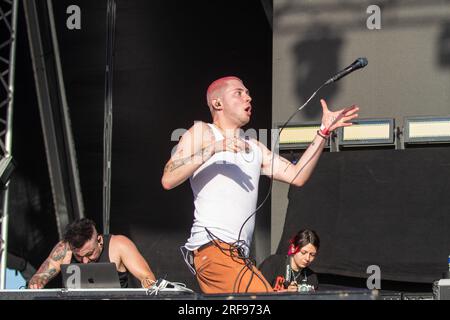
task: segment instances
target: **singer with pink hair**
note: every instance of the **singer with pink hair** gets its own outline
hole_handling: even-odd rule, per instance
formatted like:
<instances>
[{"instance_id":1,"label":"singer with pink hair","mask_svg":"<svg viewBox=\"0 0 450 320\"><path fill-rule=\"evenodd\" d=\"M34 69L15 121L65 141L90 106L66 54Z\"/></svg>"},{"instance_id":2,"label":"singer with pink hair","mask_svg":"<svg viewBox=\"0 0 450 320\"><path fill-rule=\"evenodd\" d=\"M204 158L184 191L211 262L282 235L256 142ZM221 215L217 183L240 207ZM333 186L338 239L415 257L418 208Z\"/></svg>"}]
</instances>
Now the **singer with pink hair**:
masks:
<instances>
[{"instance_id":1,"label":"singer with pink hair","mask_svg":"<svg viewBox=\"0 0 450 320\"><path fill-rule=\"evenodd\" d=\"M336 111L330 111L325 100L321 100L322 112L322 126L308 148L296 164L272 152L262 143L243 134L241 128L249 123L251 116L255 111L250 93L240 78L229 76L213 81L206 92L206 102L211 113L212 121L208 123L198 121L183 135L175 151L165 166L161 182L164 189L169 190L189 180L194 195L194 219L190 237L182 248L183 256L189 268L195 275L203 293L246 293L273 292L272 288L251 260L249 254L255 223L259 177L265 175L275 180L301 187L309 179L317 164L330 133L337 128L352 125L351 121L357 117L358 107L353 106Z\"/></svg>"}]
</instances>

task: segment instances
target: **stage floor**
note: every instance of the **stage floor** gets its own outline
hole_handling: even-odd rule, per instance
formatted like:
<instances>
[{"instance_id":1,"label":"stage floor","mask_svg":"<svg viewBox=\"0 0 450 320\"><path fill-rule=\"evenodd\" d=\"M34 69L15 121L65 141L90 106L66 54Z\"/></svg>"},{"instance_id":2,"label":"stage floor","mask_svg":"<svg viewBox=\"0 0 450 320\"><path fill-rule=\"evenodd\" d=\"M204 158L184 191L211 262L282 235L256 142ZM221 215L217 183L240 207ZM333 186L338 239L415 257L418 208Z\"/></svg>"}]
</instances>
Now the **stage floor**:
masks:
<instances>
[{"instance_id":1,"label":"stage floor","mask_svg":"<svg viewBox=\"0 0 450 320\"><path fill-rule=\"evenodd\" d=\"M409 293L391 292L363 289L341 290L324 290L311 293L241 294L222 294L208 295L191 292L186 292L172 289L158 291L143 289L44 289L38 290L25 289L21 290L0 290L0 300L225 300L229 301L236 300L433 300L433 293Z\"/></svg>"}]
</instances>

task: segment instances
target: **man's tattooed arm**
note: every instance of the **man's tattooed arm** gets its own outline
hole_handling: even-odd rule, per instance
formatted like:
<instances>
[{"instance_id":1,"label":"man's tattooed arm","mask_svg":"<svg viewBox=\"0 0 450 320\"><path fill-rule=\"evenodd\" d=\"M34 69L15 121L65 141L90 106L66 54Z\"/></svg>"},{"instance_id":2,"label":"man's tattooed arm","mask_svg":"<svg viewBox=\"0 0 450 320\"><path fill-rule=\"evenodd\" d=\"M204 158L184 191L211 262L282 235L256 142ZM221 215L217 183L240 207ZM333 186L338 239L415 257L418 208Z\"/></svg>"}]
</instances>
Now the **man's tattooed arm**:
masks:
<instances>
[{"instance_id":1,"label":"man's tattooed arm","mask_svg":"<svg viewBox=\"0 0 450 320\"><path fill-rule=\"evenodd\" d=\"M68 244L64 242L59 242L52 251L50 255L51 259L54 261L59 261L63 260L67 253L68 249Z\"/></svg>"},{"instance_id":2,"label":"man's tattooed arm","mask_svg":"<svg viewBox=\"0 0 450 320\"><path fill-rule=\"evenodd\" d=\"M68 251L68 247L66 243L60 241L55 247L50 254L50 255L42 264L38 270L33 276L30 280L28 286L31 289L40 289L45 287L51 279L52 279L57 275L60 270L60 266Z\"/></svg>"},{"instance_id":3,"label":"man's tattooed arm","mask_svg":"<svg viewBox=\"0 0 450 320\"><path fill-rule=\"evenodd\" d=\"M272 176L272 171L274 172L278 172L278 168L279 169L283 170L284 174L292 165L292 163L286 159L276 154L275 154L268 150L266 150L265 155L265 159L266 159L263 164L264 174L268 176Z\"/></svg>"},{"instance_id":4,"label":"man's tattooed arm","mask_svg":"<svg viewBox=\"0 0 450 320\"><path fill-rule=\"evenodd\" d=\"M51 279L57 274L57 270L54 268L50 266L49 258L47 258L36 273L31 279L29 282L28 287L31 289L40 289L44 288Z\"/></svg>"},{"instance_id":5,"label":"man's tattooed arm","mask_svg":"<svg viewBox=\"0 0 450 320\"><path fill-rule=\"evenodd\" d=\"M171 160L169 161L165 167L164 171L167 172L172 172L186 164L195 163L200 164L204 162L206 160L212 155L212 151L214 147L213 145L210 145L187 157L179 159ZM182 153L182 150L180 150L180 153Z\"/></svg>"},{"instance_id":6,"label":"man's tattooed arm","mask_svg":"<svg viewBox=\"0 0 450 320\"><path fill-rule=\"evenodd\" d=\"M263 152L263 159L262 170L263 174L273 178L278 181L284 182L298 186L302 186L308 180L312 173L322 152L325 141L321 138L316 137L311 143L300 159L294 164L280 155L272 153L267 147L260 143L260 146Z\"/></svg>"}]
</instances>

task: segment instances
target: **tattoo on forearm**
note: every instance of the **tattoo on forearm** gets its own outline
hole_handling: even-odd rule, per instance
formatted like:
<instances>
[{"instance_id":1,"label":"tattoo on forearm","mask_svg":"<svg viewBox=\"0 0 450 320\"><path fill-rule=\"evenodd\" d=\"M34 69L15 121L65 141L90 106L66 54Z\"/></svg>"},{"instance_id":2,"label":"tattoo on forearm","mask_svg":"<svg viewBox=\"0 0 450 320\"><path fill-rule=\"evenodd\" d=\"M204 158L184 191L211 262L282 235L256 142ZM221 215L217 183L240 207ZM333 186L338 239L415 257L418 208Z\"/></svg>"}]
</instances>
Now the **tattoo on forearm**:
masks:
<instances>
[{"instance_id":1,"label":"tattoo on forearm","mask_svg":"<svg viewBox=\"0 0 450 320\"><path fill-rule=\"evenodd\" d=\"M45 260L36 273L37 274L43 273L47 271L49 268L50 264L48 260L49 259Z\"/></svg>"},{"instance_id":2,"label":"tattoo on forearm","mask_svg":"<svg viewBox=\"0 0 450 320\"><path fill-rule=\"evenodd\" d=\"M284 172L286 172L288 169L292 164L290 163L288 164L287 165L285 168Z\"/></svg>"},{"instance_id":3,"label":"tattoo on forearm","mask_svg":"<svg viewBox=\"0 0 450 320\"><path fill-rule=\"evenodd\" d=\"M204 148L193 154L189 156L184 158L171 161L167 164L164 171L167 172L172 172L186 164L191 163L196 159L201 156L202 162L211 152L211 146L208 146Z\"/></svg>"},{"instance_id":4,"label":"tattoo on forearm","mask_svg":"<svg viewBox=\"0 0 450 320\"><path fill-rule=\"evenodd\" d=\"M43 287L56 275L57 271L55 268L51 267L49 262L47 258L41 266L39 269L29 282L29 286L32 287L30 286L38 285L39 287Z\"/></svg>"},{"instance_id":5,"label":"tattoo on forearm","mask_svg":"<svg viewBox=\"0 0 450 320\"><path fill-rule=\"evenodd\" d=\"M56 269L52 268L46 272L41 274L37 274L33 276L29 283L29 286L35 285L39 285L40 287L44 287L56 274L57 273Z\"/></svg>"},{"instance_id":6,"label":"tattoo on forearm","mask_svg":"<svg viewBox=\"0 0 450 320\"><path fill-rule=\"evenodd\" d=\"M63 259L66 256L67 252L67 244L63 242L61 242L54 248L50 256L54 261L58 261Z\"/></svg>"},{"instance_id":7,"label":"tattoo on forearm","mask_svg":"<svg viewBox=\"0 0 450 320\"><path fill-rule=\"evenodd\" d=\"M288 169L292 164L292 163L282 158L281 157L281 161L286 165L284 172L286 172Z\"/></svg>"}]
</instances>

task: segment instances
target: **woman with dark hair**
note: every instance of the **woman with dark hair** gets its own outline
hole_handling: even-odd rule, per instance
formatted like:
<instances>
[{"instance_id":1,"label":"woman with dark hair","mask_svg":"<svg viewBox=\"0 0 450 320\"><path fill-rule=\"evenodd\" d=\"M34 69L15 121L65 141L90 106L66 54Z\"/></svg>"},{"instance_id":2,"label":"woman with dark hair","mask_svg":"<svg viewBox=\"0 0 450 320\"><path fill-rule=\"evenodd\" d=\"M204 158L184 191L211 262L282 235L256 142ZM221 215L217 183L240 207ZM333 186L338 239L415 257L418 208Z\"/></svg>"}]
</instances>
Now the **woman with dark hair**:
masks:
<instances>
[{"instance_id":1,"label":"woman with dark hair","mask_svg":"<svg viewBox=\"0 0 450 320\"><path fill-rule=\"evenodd\" d=\"M320 246L320 240L316 232L308 229L304 229L299 231L290 241L287 255L272 255L265 259L259 267L264 276L272 286L275 291L281 292L285 291L296 292L308 292L318 290L318 281L317 276L309 267L316 257Z\"/></svg>"}]
</instances>

